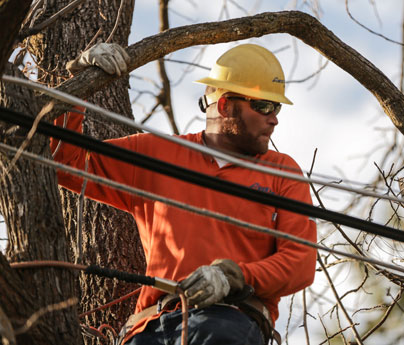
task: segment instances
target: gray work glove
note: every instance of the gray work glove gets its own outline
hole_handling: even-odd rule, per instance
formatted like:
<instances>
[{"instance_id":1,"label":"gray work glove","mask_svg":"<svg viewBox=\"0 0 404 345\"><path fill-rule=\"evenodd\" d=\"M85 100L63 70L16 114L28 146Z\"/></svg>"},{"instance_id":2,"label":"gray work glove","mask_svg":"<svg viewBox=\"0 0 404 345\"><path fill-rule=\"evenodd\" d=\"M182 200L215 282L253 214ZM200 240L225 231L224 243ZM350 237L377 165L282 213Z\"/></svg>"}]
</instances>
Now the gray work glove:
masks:
<instances>
[{"instance_id":1,"label":"gray work glove","mask_svg":"<svg viewBox=\"0 0 404 345\"><path fill-rule=\"evenodd\" d=\"M222 259L220 260L216 260L209 266L201 266L188 276L185 280L180 283L180 287L184 290L185 294L189 301L189 305L195 305L196 308L201 308L209 306L215 303L220 302L232 291L241 290L244 285L244 277L238 265L230 259Z\"/></svg>"},{"instance_id":2,"label":"gray work glove","mask_svg":"<svg viewBox=\"0 0 404 345\"><path fill-rule=\"evenodd\" d=\"M123 47L115 43L98 43L82 53L74 60L70 61L66 64L66 68L72 75L84 69L89 66L97 66L109 74L117 74L118 76L127 71L127 65L131 59Z\"/></svg>"}]
</instances>

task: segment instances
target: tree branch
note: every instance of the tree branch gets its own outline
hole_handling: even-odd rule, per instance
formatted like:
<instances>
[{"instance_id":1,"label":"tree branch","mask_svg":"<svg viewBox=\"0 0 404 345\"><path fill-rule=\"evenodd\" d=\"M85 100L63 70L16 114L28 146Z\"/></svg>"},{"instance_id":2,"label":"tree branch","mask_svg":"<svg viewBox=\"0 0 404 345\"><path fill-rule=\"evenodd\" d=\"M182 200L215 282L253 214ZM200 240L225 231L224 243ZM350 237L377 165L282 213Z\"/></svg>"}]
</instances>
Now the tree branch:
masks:
<instances>
[{"instance_id":1,"label":"tree branch","mask_svg":"<svg viewBox=\"0 0 404 345\"><path fill-rule=\"evenodd\" d=\"M16 34L20 28L21 24L29 11L32 0L22 0L18 1L0 1L0 21L2 24L2 30L0 40L0 76L3 73L5 64L7 61L10 55Z\"/></svg>"},{"instance_id":2,"label":"tree branch","mask_svg":"<svg viewBox=\"0 0 404 345\"><path fill-rule=\"evenodd\" d=\"M404 134L404 96L394 84L376 67L372 63L342 41L316 19L310 15L297 11L269 12L247 17L218 22L198 24L174 28L144 39L128 47L128 52L131 57L129 71L134 70L147 63L161 58L175 51L197 45L214 44L241 40L276 33L287 33L300 39L322 54L356 79L376 97L385 112L390 118L399 131ZM108 75L97 68L92 67L87 69L82 73L62 84L59 89L79 97L86 98L119 77ZM50 99L43 97L43 102Z\"/></svg>"},{"instance_id":3,"label":"tree branch","mask_svg":"<svg viewBox=\"0 0 404 345\"><path fill-rule=\"evenodd\" d=\"M162 87L158 98L163 108L166 113L170 123L173 133L178 135L179 131L174 118L174 114L172 106L171 93L171 84L166 71L165 64L164 60L162 58L158 60L158 69L159 73L162 83ZM160 32L163 32L169 29L168 6L169 0L160 0L159 3Z\"/></svg>"}]
</instances>

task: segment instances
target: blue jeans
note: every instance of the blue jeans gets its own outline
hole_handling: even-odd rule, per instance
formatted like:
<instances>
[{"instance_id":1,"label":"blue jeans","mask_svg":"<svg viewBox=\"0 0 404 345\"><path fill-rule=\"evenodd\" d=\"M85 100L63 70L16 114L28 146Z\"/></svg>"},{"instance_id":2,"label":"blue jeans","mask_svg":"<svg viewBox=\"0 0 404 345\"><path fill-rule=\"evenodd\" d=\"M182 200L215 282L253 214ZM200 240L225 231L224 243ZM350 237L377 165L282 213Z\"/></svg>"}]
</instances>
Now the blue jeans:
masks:
<instances>
[{"instance_id":1,"label":"blue jeans","mask_svg":"<svg viewBox=\"0 0 404 345\"><path fill-rule=\"evenodd\" d=\"M231 307L218 305L214 305L209 307L200 309L190 309L188 323L188 345L264 345L262 334L256 322L240 311ZM181 309L173 312L164 314L158 319L151 321L143 332L132 337L125 345L181 345L181 324L182 320Z\"/></svg>"}]
</instances>

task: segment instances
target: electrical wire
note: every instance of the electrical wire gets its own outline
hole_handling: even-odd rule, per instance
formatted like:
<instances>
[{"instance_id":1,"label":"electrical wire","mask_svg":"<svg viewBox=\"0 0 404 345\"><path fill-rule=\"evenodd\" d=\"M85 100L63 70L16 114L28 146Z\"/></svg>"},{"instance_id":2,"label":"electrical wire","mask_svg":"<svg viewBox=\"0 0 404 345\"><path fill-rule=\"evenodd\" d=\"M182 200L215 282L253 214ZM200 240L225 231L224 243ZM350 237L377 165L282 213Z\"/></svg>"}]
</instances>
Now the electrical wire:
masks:
<instances>
[{"instance_id":1,"label":"electrical wire","mask_svg":"<svg viewBox=\"0 0 404 345\"><path fill-rule=\"evenodd\" d=\"M288 240L326 252L350 258L356 260L383 267L395 271L404 273L404 268L371 258L357 255L326 247L299 237L276 230L246 222L220 213L203 209L161 196L130 186L125 185L75 168L56 162L26 151L22 151L20 156L46 166L56 169L62 170L72 174L92 181L101 184L147 199L161 202L180 209L203 216L209 217L241 227L249 230L256 231L280 238ZM16 153L18 149L0 142L0 149Z\"/></svg>"},{"instance_id":2,"label":"electrical wire","mask_svg":"<svg viewBox=\"0 0 404 345\"><path fill-rule=\"evenodd\" d=\"M305 182L309 182L323 185L342 190L349 191L368 196L380 198L402 203L404 200L400 198L396 198L367 191L352 189L354 188L339 185L331 184L327 182L311 178L306 178L294 175L292 176L288 173L282 172L283 177ZM372 263L402 272L404 272L401 268L378 261L368 258L361 257L338 251L332 249L332 252L367 262ZM234 158L216 150L215 152L209 152L210 155L220 158L237 165L246 167L244 162L240 162L234 161ZM157 134L155 130L146 129L146 126L133 126L133 124L126 123L138 129L145 130L159 136L175 142L175 140L171 140L174 137L166 137L164 133ZM195 144L185 141L180 144L198 151L206 153L213 150L205 147L198 148L192 147L193 145L187 145L190 144ZM281 176L278 171L272 171L275 169L264 169L267 171L262 171L260 167L254 166L252 167L248 166L249 169L256 170L277 176ZM183 317L183 330L186 330L187 320L186 322L187 312ZM185 295L180 294L182 305L186 305ZM322 248L316 248L322 250L331 251L328 249ZM182 336L182 344L184 344L184 333ZM87 102L85 107L91 108ZM185 333L185 345L186 343L187 336ZM122 123L121 119L119 117L119 122ZM97 111L95 108L91 110ZM176 138L181 140L180 138Z\"/></svg>"},{"instance_id":3,"label":"electrical wire","mask_svg":"<svg viewBox=\"0 0 404 345\"><path fill-rule=\"evenodd\" d=\"M58 90L49 88L43 85L20 78L3 75L2 78L4 81L9 82L34 89L42 92L60 101L76 106L81 106L98 113L112 121L129 126L138 130L148 132L167 140L189 148L190 149L210 155L226 161L235 165L260 172L290 179L302 182L318 184L336 189L355 193L370 197L389 200L397 202L404 203L404 199L385 194L381 194L370 191L354 188L340 184L337 184L312 177L308 178L301 175L283 171L265 166L258 165L235 157L223 152L192 142L188 141L177 136L172 136L145 125L139 124L114 112L102 108L94 104L81 100L81 99Z\"/></svg>"},{"instance_id":4,"label":"electrical wire","mask_svg":"<svg viewBox=\"0 0 404 345\"><path fill-rule=\"evenodd\" d=\"M306 171L303 169L295 168L277 163L271 162L255 157L253 157L230 151L221 151L224 153L236 158L253 163L274 168L283 169L299 174L304 173L311 178L314 176L332 181L330 184L341 184L342 182L347 185L356 186L362 188L369 189L373 192L385 195L391 190L395 195L400 194L401 190L395 190L393 186L389 186L387 190L367 183L352 180L345 178L337 177L311 171ZM68 112L72 112L75 114L80 114L84 116L90 115L94 120L99 122L99 119L95 119L93 116L85 111L83 112L76 108L69 107L61 111L63 118L62 128L67 128ZM6 90L5 93L13 96L13 97L27 100L29 97L16 94L15 92L11 93ZM205 118L197 116L185 126L184 131L186 133L190 123L196 120L201 120L205 121ZM55 157L62 143L60 140L52 155ZM275 146L273 142L271 143Z\"/></svg>"},{"instance_id":5,"label":"electrical wire","mask_svg":"<svg viewBox=\"0 0 404 345\"><path fill-rule=\"evenodd\" d=\"M404 231L333 211L322 209L309 204L275 194L253 189L245 186L188 169L147 156L143 154L116 146L110 143L101 141L85 135L53 125L42 121L37 122L37 132L52 137L83 148L112 158L187 182L252 201L271 206L276 207L300 214L333 222L399 241L404 242ZM34 119L30 116L0 107L0 119L27 128L31 128Z\"/></svg>"}]
</instances>

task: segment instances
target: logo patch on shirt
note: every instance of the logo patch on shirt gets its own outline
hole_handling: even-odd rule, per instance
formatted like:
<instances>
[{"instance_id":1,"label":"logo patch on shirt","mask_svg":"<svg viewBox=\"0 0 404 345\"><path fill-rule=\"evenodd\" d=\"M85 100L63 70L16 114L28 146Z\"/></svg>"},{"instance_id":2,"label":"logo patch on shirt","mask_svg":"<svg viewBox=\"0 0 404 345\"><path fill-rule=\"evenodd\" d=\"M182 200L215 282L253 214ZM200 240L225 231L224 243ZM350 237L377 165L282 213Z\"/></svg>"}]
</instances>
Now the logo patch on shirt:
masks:
<instances>
[{"instance_id":1,"label":"logo patch on shirt","mask_svg":"<svg viewBox=\"0 0 404 345\"><path fill-rule=\"evenodd\" d=\"M269 187L263 186L262 186L257 182L256 182L249 186L249 187L253 189L269 193L272 193L272 191Z\"/></svg>"}]
</instances>

